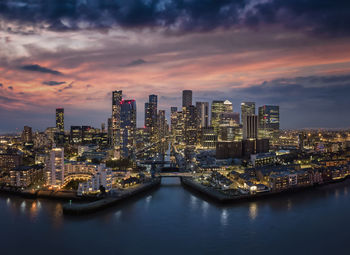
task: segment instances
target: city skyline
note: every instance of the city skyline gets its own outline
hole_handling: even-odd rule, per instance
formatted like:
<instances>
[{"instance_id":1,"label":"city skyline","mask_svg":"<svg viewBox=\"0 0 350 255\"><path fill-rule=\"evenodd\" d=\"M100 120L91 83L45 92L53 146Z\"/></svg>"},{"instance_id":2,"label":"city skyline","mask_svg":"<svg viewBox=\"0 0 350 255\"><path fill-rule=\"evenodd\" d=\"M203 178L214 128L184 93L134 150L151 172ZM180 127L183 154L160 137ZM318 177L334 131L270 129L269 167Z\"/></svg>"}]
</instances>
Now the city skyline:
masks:
<instances>
[{"instance_id":1,"label":"city skyline","mask_svg":"<svg viewBox=\"0 0 350 255\"><path fill-rule=\"evenodd\" d=\"M177 254L346 254L346 238L349 232L350 192L350 1L340 0L0 0L0 215L2 254Z\"/></svg>"},{"instance_id":2,"label":"city skyline","mask_svg":"<svg viewBox=\"0 0 350 255\"><path fill-rule=\"evenodd\" d=\"M97 126L109 116L109 104L112 90L123 90L127 98L136 100L139 113L137 123L142 127L144 104L149 94L159 94L159 109L165 109L168 119L171 106L181 107L181 90L193 90L193 101L208 102L215 100L230 100L236 110L242 101L254 101L258 104L280 105L283 119L281 128L348 128L350 124L348 109L350 105L346 96L349 92L350 71L349 34L346 25L349 18L342 10L349 8L348 3L340 1L327 1L322 5L314 1L241 1L200 2L196 1L178 3L171 1L134 1L124 4L124 12L121 16L118 1L111 1L108 6L97 1L52 1L50 6L39 0L33 2L19 1L15 4L10 1L2 1L0 15L0 102L0 118L8 120L0 126L0 132L9 132L26 125L36 128L50 125L52 109L61 107L67 110L67 125L74 125L73 120L88 125Z\"/></svg>"}]
</instances>

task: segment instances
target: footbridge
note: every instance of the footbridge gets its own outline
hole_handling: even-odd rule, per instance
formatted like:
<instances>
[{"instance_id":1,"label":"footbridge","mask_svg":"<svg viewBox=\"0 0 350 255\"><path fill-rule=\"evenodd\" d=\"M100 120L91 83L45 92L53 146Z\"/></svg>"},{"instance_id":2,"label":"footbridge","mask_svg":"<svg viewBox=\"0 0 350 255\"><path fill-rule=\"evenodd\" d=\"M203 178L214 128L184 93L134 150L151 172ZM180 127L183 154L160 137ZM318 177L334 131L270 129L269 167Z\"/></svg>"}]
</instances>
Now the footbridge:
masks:
<instances>
[{"instance_id":1,"label":"footbridge","mask_svg":"<svg viewBox=\"0 0 350 255\"><path fill-rule=\"evenodd\" d=\"M161 173L157 173L156 172L155 177L192 177L193 175L192 173L188 172L159 172Z\"/></svg>"}]
</instances>

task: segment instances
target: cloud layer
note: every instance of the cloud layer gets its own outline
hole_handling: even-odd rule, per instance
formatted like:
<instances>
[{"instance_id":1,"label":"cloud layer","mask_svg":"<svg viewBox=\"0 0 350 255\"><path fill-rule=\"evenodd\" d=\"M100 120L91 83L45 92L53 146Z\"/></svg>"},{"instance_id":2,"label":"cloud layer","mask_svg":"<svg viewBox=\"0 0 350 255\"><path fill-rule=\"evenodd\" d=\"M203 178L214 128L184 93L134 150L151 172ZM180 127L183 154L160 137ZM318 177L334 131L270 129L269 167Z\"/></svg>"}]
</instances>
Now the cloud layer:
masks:
<instances>
[{"instance_id":1,"label":"cloud layer","mask_svg":"<svg viewBox=\"0 0 350 255\"><path fill-rule=\"evenodd\" d=\"M350 14L349 16L350 4L347 0L265 0L222 0L218 1L206 0L92 0L85 1L67 0L39 0L23 1L1 0L0 5L0 16L2 20L16 22L16 28L10 27L2 27L10 31L33 32L37 29L46 29L56 31L65 31L85 29L107 29L118 26L127 29L154 28L163 28L170 31L179 32L208 31L218 28L224 28L248 26L256 28L263 24L278 24L290 29L299 29L320 34L341 36L349 34ZM17 29L27 25L32 26L32 30Z\"/></svg>"},{"instance_id":2,"label":"cloud layer","mask_svg":"<svg viewBox=\"0 0 350 255\"><path fill-rule=\"evenodd\" d=\"M63 75L62 73L56 70L51 69L41 66L37 64L32 64L28 65L24 65L19 68L26 71L36 72L47 73L55 75Z\"/></svg>"},{"instance_id":3,"label":"cloud layer","mask_svg":"<svg viewBox=\"0 0 350 255\"><path fill-rule=\"evenodd\" d=\"M279 104L281 108L282 128L325 127L350 127L349 105L345 95L349 95L350 55L349 2L336 0L252 0L248 1L219 0L100 0L29 0L0 0L0 118L7 120L0 129L13 130L27 124L40 129L54 124L54 110L57 106L66 108L67 126L84 124L98 126L111 115L111 90L122 90L126 99L136 99L138 111L138 126L143 126L144 104L149 94L159 94L159 107L168 113L171 106L181 106L181 89L192 89L196 100L211 102L216 99L228 99L234 102L235 111L239 111L239 104L243 101L256 101L258 105L267 104Z\"/></svg>"}]
</instances>

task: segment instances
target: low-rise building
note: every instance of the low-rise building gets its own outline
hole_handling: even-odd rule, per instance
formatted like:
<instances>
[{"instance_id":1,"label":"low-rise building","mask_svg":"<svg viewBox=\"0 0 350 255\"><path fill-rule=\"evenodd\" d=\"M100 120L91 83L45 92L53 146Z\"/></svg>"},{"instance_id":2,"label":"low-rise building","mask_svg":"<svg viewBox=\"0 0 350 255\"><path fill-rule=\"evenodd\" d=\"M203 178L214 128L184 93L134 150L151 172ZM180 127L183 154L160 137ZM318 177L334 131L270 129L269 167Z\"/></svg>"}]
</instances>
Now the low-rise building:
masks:
<instances>
[{"instance_id":1,"label":"low-rise building","mask_svg":"<svg viewBox=\"0 0 350 255\"><path fill-rule=\"evenodd\" d=\"M20 166L15 168L10 171L10 185L16 187L26 188L33 184L38 182L42 179L43 175L43 170L40 168L29 166Z\"/></svg>"},{"instance_id":2,"label":"low-rise building","mask_svg":"<svg viewBox=\"0 0 350 255\"><path fill-rule=\"evenodd\" d=\"M77 194L78 196L82 196L84 194L91 193L95 193L99 192L101 187L105 188L105 192L109 192L112 188L112 181L113 179L112 170L108 168L101 164L98 168L98 171L92 176L91 180L88 181L83 183L79 183Z\"/></svg>"}]
</instances>

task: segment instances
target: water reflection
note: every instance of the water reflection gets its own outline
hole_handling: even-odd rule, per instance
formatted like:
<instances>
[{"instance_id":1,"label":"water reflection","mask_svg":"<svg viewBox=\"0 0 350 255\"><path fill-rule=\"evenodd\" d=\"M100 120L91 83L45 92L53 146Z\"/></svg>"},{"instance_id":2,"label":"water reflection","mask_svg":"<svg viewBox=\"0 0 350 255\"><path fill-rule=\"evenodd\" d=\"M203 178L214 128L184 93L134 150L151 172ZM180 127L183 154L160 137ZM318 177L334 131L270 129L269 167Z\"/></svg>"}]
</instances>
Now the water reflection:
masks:
<instances>
[{"instance_id":1,"label":"water reflection","mask_svg":"<svg viewBox=\"0 0 350 255\"><path fill-rule=\"evenodd\" d=\"M120 219L122 215L122 211L120 210L116 212L115 211L115 215L114 213L116 219L119 220L120 220Z\"/></svg>"},{"instance_id":2,"label":"water reflection","mask_svg":"<svg viewBox=\"0 0 350 255\"><path fill-rule=\"evenodd\" d=\"M29 213L30 211L30 219L33 221L35 221L37 218L39 211L41 207L41 204L40 206L38 201L33 201L30 208Z\"/></svg>"},{"instance_id":3,"label":"water reflection","mask_svg":"<svg viewBox=\"0 0 350 255\"><path fill-rule=\"evenodd\" d=\"M54 228L59 229L62 227L63 223L63 218L62 216L63 212L62 205L59 203L57 203L54 210L53 215L53 224Z\"/></svg>"},{"instance_id":4,"label":"water reflection","mask_svg":"<svg viewBox=\"0 0 350 255\"><path fill-rule=\"evenodd\" d=\"M289 212L292 208L292 203L291 199L288 199L287 202L287 206Z\"/></svg>"},{"instance_id":5,"label":"water reflection","mask_svg":"<svg viewBox=\"0 0 350 255\"><path fill-rule=\"evenodd\" d=\"M190 201L190 206L191 210L195 210L197 208L198 198L196 196L192 195L191 194Z\"/></svg>"},{"instance_id":6,"label":"water reflection","mask_svg":"<svg viewBox=\"0 0 350 255\"><path fill-rule=\"evenodd\" d=\"M251 204L250 202L249 209L249 217L251 220L255 220L258 214L258 206L256 202L252 202Z\"/></svg>"},{"instance_id":7,"label":"water reflection","mask_svg":"<svg viewBox=\"0 0 350 255\"><path fill-rule=\"evenodd\" d=\"M202 209L202 214L203 218L207 218L206 217L208 213L209 205L209 203L207 203L207 202L203 200L202 203L201 207Z\"/></svg>"},{"instance_id":8,"label":"water reflection","mask_svg":"<svg viewBox=\"0 0 350 255\"><path fill-rule=\"evenodd\" d=\"M227 209L222 209L221 214L220 220L221 226L227 226L228 224L228 220L229 214Z\"/></svg>"},{"instance_id":9,"label":"water reflection","mask_svg":"<svg viewBox=\"0 0 350 255\"><path fill-rule=\"evenodd\" d=\"M26 205L26 201L22 201L21 206L20 204L20 209L21 213L25 213Z\"/></svg>"}]
</instances>

